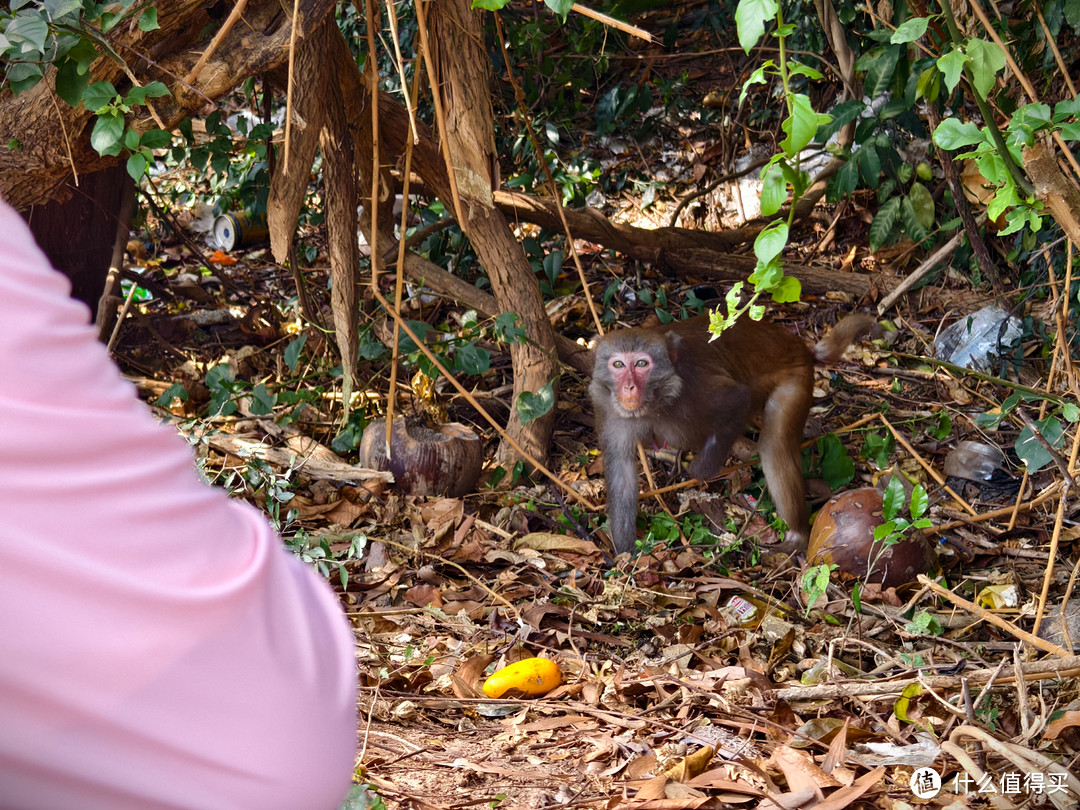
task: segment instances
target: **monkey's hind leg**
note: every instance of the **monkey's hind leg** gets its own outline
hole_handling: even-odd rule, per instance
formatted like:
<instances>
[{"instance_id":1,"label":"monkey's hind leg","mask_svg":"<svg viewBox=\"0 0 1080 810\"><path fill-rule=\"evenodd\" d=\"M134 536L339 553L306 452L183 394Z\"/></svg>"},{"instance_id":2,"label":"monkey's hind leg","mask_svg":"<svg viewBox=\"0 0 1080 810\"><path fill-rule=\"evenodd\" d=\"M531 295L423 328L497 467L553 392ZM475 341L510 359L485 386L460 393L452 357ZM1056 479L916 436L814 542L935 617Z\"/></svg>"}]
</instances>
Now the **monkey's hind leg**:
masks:
<instances>
[{"instance_id":1,"label":"monkey's hind leg","mask_svg":"<svg viewBox=\"0 0 1080 810\"><path fill-rule=\"evenodd\" d=\"M805 482L802 475L800 444L810 406L812 380L793 378L778 385L770 394L766 404L758 448L766 483L779 515L789 527L782 549L786 551L804 551L809 537L809 514L806 502Z\"/></svg>"}]
</instances>

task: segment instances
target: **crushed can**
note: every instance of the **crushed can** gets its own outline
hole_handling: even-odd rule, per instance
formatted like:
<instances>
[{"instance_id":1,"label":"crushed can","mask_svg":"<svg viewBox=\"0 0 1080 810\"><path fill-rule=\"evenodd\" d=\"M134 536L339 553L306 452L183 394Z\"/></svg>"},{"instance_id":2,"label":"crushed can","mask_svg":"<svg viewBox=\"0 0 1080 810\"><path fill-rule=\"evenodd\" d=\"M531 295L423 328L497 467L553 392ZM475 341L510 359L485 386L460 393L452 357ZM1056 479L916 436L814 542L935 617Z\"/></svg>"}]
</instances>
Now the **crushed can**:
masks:
<instances>
[{"instance_id":1,"label":"crushed can","mask_svg":"<svg viewBox=\"0 0 1080 810\"><path fill-rule=\"evenodd\" d=\"M233 214L224 214L216 218L214 225L214 235L219 247L224 251L228 252L239 248L250 247L266 240L269 234L265 213L259 214L237 213Z\"/></svg>"}]
</instances>

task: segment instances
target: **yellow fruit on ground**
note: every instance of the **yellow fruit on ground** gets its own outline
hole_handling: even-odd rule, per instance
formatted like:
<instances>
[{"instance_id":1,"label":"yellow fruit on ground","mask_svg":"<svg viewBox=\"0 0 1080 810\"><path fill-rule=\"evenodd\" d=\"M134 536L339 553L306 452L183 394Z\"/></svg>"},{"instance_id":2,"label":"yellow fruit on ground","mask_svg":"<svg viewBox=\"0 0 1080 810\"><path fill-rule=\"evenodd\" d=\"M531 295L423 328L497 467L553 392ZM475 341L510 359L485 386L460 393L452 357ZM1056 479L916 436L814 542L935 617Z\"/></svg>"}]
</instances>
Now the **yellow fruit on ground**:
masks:
<instances>
[{"instance_id":1,"label":"yellow fruit on ground","mask_svg":"<svg viewBox=\"0 0 1080 810\"><path fill-rule=\"evenodd\" d=\"M530 696L538 696L546 694L562 683L561 671L555 662L545 658L528 658L516 662L498 670L486 679L483 686L484 693L491 698L499 698L512 688Z\"/></svg>"}]
</instances>

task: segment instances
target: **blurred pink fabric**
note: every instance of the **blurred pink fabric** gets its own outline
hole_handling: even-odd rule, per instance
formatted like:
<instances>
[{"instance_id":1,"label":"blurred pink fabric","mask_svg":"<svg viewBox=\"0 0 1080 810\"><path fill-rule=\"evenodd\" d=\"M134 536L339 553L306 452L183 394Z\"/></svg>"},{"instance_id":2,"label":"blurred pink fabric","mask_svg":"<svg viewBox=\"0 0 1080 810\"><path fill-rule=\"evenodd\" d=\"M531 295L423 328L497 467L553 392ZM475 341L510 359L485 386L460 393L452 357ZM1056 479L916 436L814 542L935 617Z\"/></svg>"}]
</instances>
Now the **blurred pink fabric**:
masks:
<instances>
[{"instance_id":1,"label":"blurred pink fabric","mask_svg":"<svg viewBox=\"0 0 1080 810\"><path fill-rule=\"evenodd\" d=\"M0 808L36 809L215 808L337 808L347 793L356 750L356 668L352 634L329 586L287 552L260 512L199 481L189 448L173 429L158 424L94 339L84 306L68 298L68 281L49 266L18 214L0 200Z\"/></svg>"}]
</instances>

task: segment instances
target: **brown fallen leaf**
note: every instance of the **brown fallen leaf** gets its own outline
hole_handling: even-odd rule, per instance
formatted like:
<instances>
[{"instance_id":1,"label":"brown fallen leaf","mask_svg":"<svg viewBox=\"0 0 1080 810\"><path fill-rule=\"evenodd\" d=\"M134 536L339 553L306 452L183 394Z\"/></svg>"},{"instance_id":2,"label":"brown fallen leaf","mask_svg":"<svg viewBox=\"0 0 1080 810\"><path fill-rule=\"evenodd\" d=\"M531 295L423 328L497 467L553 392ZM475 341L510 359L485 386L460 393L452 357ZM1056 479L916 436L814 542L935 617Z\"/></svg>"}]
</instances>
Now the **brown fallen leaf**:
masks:
<instances>
[{"instance_id":1,"label":"brown fallen leaf","mask_svg":"<svg viewBox=\"0 0 1080 810\"><path fill-rule=\"evenodd\" d=\"M713 746L704 746L683 759L673 767L668 769L664 774L672 780L678 782L688 782L696 776L705 771L714 754Z\"/></svg>"},{"instance_id":2,"label":"brown fallen leaf","mask_svg":"<svg viewBox=\"0 0 1080 810\"><path fill-rule=\"evenodd\" d=\"M494 655L478 654L467 659L451 677L452 689L456 696L463 699L484 697L478 688L482 674L487 667L494 659Z\"/></svg>"},{"instance_id":3,"label":"brown fallen leaf","mask_svg":"<svg viewBox=\"0 0 1080 810\"><path fill-rule=\"evenodd\" d=\"M594 543L570 536L544 532L533 532L525 535L517 539L513 545L513 549L528 548L539 551L565 551L585 555L600 553L599 549Z\"/></svg>"}]
</instances>

